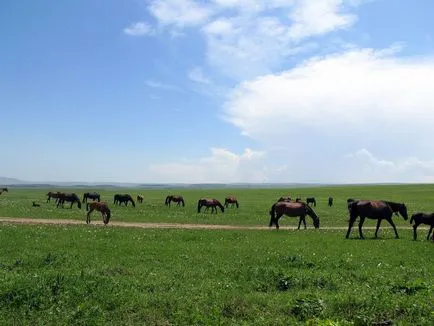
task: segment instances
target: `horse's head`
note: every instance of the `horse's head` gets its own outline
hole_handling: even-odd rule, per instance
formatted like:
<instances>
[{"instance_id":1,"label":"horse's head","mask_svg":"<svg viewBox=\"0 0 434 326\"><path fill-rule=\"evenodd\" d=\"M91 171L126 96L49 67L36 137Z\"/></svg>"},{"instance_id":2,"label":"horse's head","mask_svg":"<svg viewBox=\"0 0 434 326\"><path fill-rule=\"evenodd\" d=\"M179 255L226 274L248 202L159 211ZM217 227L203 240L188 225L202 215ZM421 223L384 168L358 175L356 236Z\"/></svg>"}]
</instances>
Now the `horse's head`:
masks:
<instances>
[{"instance_id":1,"label":"horse's head","mask_svg":"<svg viewBox=\"0 0 434 326\"><path fill-rule=\"evenodd\" d=\"M400 204L398 210L401 215L404 219L405 220L407 221L408 219L408 215L407 208L405 204Z\"/></svg>"},{"instance_id":2,"label":"horse's head","mask_svg":"<svg viewBox=\"0 0 434 326\"><path fill-rule=\"evenodd\" d=\"M108 224L111 217L111 213L110 209L107 208L106 212L105 213L104 215L103 213L103 222L105 225Z\"/></svg>"},{"instance_id":3,"label":"horse's head","mask_svg":"<svg viewBox=\"0 0 434 326\"><path fill-rule=\"evenodd\" d=\"M312 218L313 222L315 228L319 228L320 226L320 222L319 218L311 207L307 204L304 205L306 209L308 215Z\"/></svg>"}]
</instances>

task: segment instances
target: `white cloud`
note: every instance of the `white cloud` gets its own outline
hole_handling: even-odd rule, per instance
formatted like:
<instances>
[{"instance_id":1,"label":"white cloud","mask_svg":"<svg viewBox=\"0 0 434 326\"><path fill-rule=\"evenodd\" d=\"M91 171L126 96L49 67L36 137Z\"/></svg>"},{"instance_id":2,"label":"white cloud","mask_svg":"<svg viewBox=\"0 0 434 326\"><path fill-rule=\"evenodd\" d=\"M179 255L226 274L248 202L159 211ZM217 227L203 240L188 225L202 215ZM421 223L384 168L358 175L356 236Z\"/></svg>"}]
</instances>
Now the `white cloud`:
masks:
<instances>
[{"instance_id":1,"label":"white cloud","mask_svg":"<svg viewBox=\"0 0 434 326\"><path fill-rule=\"evenodd\" d=\"M202 69L199 67L195 67L188 72L188 76L192 81L203 84L210 84L211 82L203 73Z\"/></svg>"},{"instance_id":2,"label":"white cloud","mask_svg":"<svg viewBox=\"0 0 434 326\"><path fill-rule=\"evenodd\" d=\"M199 160L150 165L150 172L152 176L156 181L164 182L197 183L221 183L244 182L262 182L267 181L267 176L266 169L262 163L266 155L264 152L256 151L249 149L245 149L243 153L239 155L222 148L211 148L211 156L198 159Z\"/></svg>"},{"instance_id":3,"label":"white cloud","mask_svg":"<svg viewBox=\"0 0 434 326\"><path fill-rule=\"evenodd\" d=\"M151 80L146 80L145 83L148 87L156 89L167 90L171 90L180 91L181 89L177 86L165 83L159 81Z\"/></svg>"},{"instance_id":4,"label":"white cloud","mask_svg":"<svg viewBox=\"0 0 434 326\"><path fill-rule=\"evenodd\" d=\"M131 23L127 28L124 29L124 33L128 35L134 36L138 36L153 35L154 31L152 27L148 23L142 22Z\"/></svg>"},{"instance_id":5,"label":"white cloud","mask_svg":"<svg viewBox=\"0 0 434 326\"><path fill-rule=\"evenodd\" d=\"M205 22L212 13L212 10L206 6L198 3L192 0L153 0L149 6L149 10L154 17L158 19L159 23L166 25L174 25L178 27L194 26Z\"/></svg>"}]
</instances>

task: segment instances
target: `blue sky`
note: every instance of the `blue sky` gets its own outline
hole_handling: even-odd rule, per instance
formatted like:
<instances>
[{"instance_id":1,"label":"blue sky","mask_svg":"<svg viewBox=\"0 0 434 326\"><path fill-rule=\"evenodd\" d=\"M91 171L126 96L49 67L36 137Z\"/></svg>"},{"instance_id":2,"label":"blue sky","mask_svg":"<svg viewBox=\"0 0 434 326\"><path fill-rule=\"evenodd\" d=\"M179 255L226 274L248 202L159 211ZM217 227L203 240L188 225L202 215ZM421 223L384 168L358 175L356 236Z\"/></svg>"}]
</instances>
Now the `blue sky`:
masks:
<instances>
[{"instance_id":1,"label":"blue sky","mask_svg":"<svg viewBox=\"0 0 434 326\"><path fill-rule=\"evenodd\" d=\"M217 0L203 1L181 0L42 1L19 0L0 3L0 40L3 48L0 63L0 127L2 131L0 175L35 181L215 182L434 182L434 146L431 141L434 116L434 34L434 23L430 16L434 9L433 1L385 0Z\"/></svg>"}]
</instances>

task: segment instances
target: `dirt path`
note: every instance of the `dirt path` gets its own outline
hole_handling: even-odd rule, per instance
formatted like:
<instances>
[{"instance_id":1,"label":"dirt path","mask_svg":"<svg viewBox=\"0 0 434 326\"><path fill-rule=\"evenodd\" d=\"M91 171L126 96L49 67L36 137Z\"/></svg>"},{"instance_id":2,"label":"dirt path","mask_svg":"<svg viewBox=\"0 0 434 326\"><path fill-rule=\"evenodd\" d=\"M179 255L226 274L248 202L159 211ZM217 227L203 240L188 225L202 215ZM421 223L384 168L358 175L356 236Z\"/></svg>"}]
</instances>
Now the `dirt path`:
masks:
<instances>
[{"instance_id":1,"label":"dirt path","mask_svg":"<svg viewBox=\"0 0 434 326\"><path fill-rule=\"evenodd\" d=\"M132 228L155 229L197 229L220 230L270 230L269 226L259 226L225 225L201 224L166 223L150 223L128 222L111 222L106 226L111 227L123 227ZM47 219L25 218L0 217L0 223L25 224L60 225L85 225L85 221L65 219ZM322 230L347 230L347 226L337 227L330 227L321 227ZM296 226L281 226L280 229L287 230L295 230ZM103 225L102 221L92 221L92 225L96 225L100 226ZM409 227L396 227L399 229L411 229L410 225ZM364 227L364 229L375 229L375 227ZM390 226L382 226L382 228L388 227ZM353 229L357 230L357 227Z\"/></svg>"}]
</instances>

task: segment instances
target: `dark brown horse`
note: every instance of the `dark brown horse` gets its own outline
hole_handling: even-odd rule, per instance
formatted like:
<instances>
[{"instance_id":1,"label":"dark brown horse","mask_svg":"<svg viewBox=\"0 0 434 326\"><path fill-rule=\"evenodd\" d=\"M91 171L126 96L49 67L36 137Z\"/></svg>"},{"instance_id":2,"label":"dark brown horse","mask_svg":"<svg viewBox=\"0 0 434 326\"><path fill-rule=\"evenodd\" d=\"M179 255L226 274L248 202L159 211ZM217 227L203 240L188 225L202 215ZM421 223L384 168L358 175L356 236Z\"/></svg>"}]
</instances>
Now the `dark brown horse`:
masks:
<instances>
[{"instance_id":1,"label":"dark brown horse","mask_svg":"<svg viewBox=\"0 0 434 326\"><path fill-rule=\"evenodd\" d=\"M179 195L168 195L165 200L165 205L170 207L170 205L172 201L178 204L176 205L178 206L182 205L184 208L185 204L183 197Z\"/></svg>"},{"instance_id":2,"label":"dark brown horse","mask_svg":"<svg viewBox=\"0 0 434 326\"><path fill-rule=\"evenodd\" d=\"M131 195L127 194L116 194L114 197L114 204L117 205L121 206L123 202L126 205L124 206L128 206L128 202L131 202L133 206L134 207L135 207L135 203Z\"/></svg>"},{"instance_id":3,"label":"dark brown horse","mask_svg":"<svg viewBox=\"0 0 434 326\"><path fill-rule=\"evenodd\" d=\"M227 209L230 203L233 208L234 204L237 208L239 208L239 204L237 198L234 196L228 196L225 198L225 202L224 205Z\"/></svg>"},{"instance_id":4,"label":"dark brown horse","mask_svg":"<svg viewBox=\"0 0 434 326\"><path fill-rule=\"evenodd\" d=\"M377 219L377 224L375 234L375 238L377 238L378 231L382 220L385 219L393 227L395 234L396 238L399 238L395 225L392 219L393 213L397 215L400 214L406 221L408 218L406 205L402 203L396 203L388 201L376 201L362 200L358 200L349 203L348 208L350 215L348 231L347 230L346 238L350 236L351 229L357 217L360 217L359 224L359 234L361 239L364 239L362 231L362 227L365 220L365 218L373 219Z\"/></svg>"},{"instance_id":5,"label":"dark brown horse","mask_svg":"<svg viewBox=\"0 0 434 326\"><path fill-rule=\"evenodd\" d=\"M70 208L72 209L73 204L76 203L77 203L78 208L81 209L81 202L78 196L74 193L61 193L58 198L57 202L57 206L58 208L60 204L61 205L63 209L65 201L66 202L70 202L71 203Z\"/></svg>"},{"instance_id":6,"label":"dark brown horse","mask_svg":"<svg viewBox=\"0 0 434 326\"><path fill-rule=\"evenodd\" d=\"M224 211L224 206L216 199L204 198L202 198L198 200L198 213L200 213L202 207L204 206L206 207L205 211L206 211L210 208L208 207L212 207L211 214L215 212L217 215L217 207L220 207L222 214Z\"/></svg>"},{"instance_id":7,"label":"dark brown horse","mask_svg":"<svg viewBox=\"0 0 434 326\"><path fill-rule=\"evenodd\" d=\"M8 192L8 188L1 188L0 191L0 195L4 192Z\"/></svg>"},{"instance_id":8,"label":"dark brown horse","mask_svg":"<svg viewBox=\"0 0 434 326\"><path fill-rule=\"evenodd\" d=\"M88 193L84 193L82 201L83 203L87 203L88 199L96 200L96 201L100 202L100 194L99 194L95 192L86 192Z\"/></svg>"},{"instance_id":9,"label":"dark brown horse","mask_svg":"<svg viewBox=\"0 0 434 326\"><path fill-rule=\"evenodd\" d=\"M328 200L328 206L331 207L333 206L333 197L329 197Z\"/></svg>"},{"instance_id":10,"label":"dark brown horse","mask_svg":"<svg viewBox=\"0 0 434 326\"><path fill-rule=\"evenodd\" d=\"M410 224L412 224L414 220L413 231L413 237L415 241L417 238L417 229L420 224L425 224L430 226L430 228L427 235L427 240L429 240L431 232L433 231L434 225L434 213L429 214L423 213L415 213L417 214L413 214L410 220ZM434 232L433 235L434 237Z\"/></svg>"},{"instance_id":11,"label":"dark brown horse","mask_svg":"<svg viewBox=\"0 0 434 326\"><path fill-rule=\"evenodd\" d=\"M308 205L311 204L316 207L316 201L314 197L308 197L307 199L306 197L306 202Z\"/></svg>"},{"instance_id":12,"label":"dark brown horse","mask_svg":"<svg viewBox=\"0 0 434 326\"><path fill-rule=\"evenodd\" d=\"M51 192L51 191L46 194L47 198L47 203L51 201L51 197L52 198L56 199L56 203L57 205L58 201L59 198L62 193L60 192Z\"/></svg>"},{"instance_id":13,"label":"dark brown horse","mask_svg":"<svg viewBox=\"0 0 434 326\"><path fill-rule=\"evenodd\" d=\"M279 229L279 225L278 220L284 215L291 217L299 217L298 229L300 229L301 223L303 221L305 229L306 227L305 216L307 215L311 217L315 228L319 228L320 223L319 218L310 206L305 203L299 202L289 202L284 201L273 204L270 210L270 220L269 227L276 226L276 229Z\"/></svg>"},{"instance_id":14,"label":"dark brown horse","mask_svg":"<svg viewBox=\"0 0 434 326\"><path fill-rule=\"evenodd\" d=\"M138 203L143 203L144 198L143 195L139 194L136 199Z\"/></svg>"},{"instance_id":15,"label":"dark brown horse","mask_svg":"<svg viewBox=\"0 0 434 326\"><path fill-rule=\"evenodd\" d=\"M90 224L90 217L91 213L95 210L101 212L103 219L104 226L108 224L111 217L111 212L107 204L103 202L93 202L91 203L87 203L86 208L86 210L88 210L86 222L88 224Z\"/></svg>"}]
</instances>

